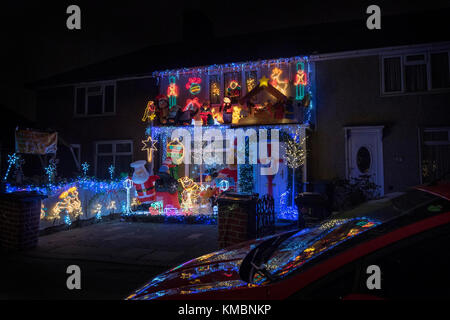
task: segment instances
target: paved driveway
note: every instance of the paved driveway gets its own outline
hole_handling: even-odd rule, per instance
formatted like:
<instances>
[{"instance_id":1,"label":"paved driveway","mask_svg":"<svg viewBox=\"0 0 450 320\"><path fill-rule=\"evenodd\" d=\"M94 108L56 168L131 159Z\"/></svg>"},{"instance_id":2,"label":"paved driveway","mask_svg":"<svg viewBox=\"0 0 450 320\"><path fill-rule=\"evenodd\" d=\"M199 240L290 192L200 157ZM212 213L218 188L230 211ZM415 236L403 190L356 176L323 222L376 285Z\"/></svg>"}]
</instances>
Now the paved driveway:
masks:
<instances>
[{"instance_id":1,"label":"paved driveway","mask_svg":"<svg viewBox=\"0 0 450 320\"><path fill-rule=\"evenodd\" d=\"M182 224L144 223L134 222L110 221L56 233L40 237L37 249L28 252L27 255L37 257L51 257L125 263L139 265L147 265L167 267L172 267L196 257L213 251L218 250L217 231L217 225Z\"/></svg>"},{"instance_id":2,"label":"paved driveway","mask_svg":"<svg viewBox=\"0 0 450 320\"><path fill-rule=\"evenodd\" d=\"M38 247L31 251L12 253L0 252L0 299L121 299L156 275L183 262L218 249L217 225L160 224L150 223L123 222L116 220L60 232L40 237ZM80 266L82 277L82 290L68 290L66 286L66 267L72 264Z\"/></svg>"}]
</instances>

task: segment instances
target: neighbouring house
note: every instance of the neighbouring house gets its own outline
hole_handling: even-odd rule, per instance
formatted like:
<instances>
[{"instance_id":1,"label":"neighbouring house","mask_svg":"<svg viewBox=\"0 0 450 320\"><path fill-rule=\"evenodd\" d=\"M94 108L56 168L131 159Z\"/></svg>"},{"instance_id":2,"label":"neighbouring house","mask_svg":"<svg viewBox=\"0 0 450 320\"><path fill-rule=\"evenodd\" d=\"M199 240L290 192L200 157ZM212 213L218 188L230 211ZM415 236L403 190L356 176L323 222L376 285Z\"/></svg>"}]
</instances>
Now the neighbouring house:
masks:
<instances>
[{"instance_id":1,"label":"neighbouring house","mask_svg":"<svg viewBox=\"0 0 450 320\"><path fill-rule=\"evenodd\" d=\"M337 177L352 179L367 174L378 185L380 194L403 190L410 186L429 181L450 171L450 82L449 73L450 36L437 31L450 29L444 13L429 12L416 16L394 16L384 18L382 30L367 30L363 21L345 22L214 39L192 41L152 47L53 77L33 84L37 94L37 115L40 126L57 130L76 151L80 161L92 163L91 174L103 179L108 178L108 167L113 164L118 172L130 173L130 162L148 157L141 142L150 136L159 150L153 152L153 169L156 174L165 163L173 131L184 138L195 135L194 122L204 122L205 127L216 129L215 142L226 135L227 129L255 130L258 139L266 139L269 146L267 158L271 156L271 137L263 136L260 130L279 129L281 133L279 169L275 175L260 175L261 169L268 164L260 159L256 164L229 165L197 164L194 152L190 163L177 165L176 177L187 177L198 183L217 183L225 189L273 195L278 213L291 204L293 179L297 185L295 192L306 190L324 191L323 184ZM304 166L294 170L287 163L283 147L297 134L306 142L306 156ZM160 101L163 105L153 121L141 121L150 100L156 109ZM59 173L70 176L72 170L64 167L70 157L60 158ZM221 140L223 156L231 147ZM224 105L224 98L229 98L230 106ZM235 170L237 179L231 179ZM230 114L224 116L225 108Z\"/></svg>"}]
</instances>

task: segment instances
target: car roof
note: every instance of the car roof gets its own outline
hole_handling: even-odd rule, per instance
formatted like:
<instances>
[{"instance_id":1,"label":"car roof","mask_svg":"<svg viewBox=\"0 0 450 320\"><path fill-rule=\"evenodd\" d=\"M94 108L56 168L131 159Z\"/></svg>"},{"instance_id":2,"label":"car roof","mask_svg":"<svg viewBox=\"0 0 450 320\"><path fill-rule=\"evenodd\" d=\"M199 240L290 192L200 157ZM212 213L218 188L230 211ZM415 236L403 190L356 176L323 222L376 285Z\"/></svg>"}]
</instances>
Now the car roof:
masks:
<instances>
[{"instance_id":1,"label":"car roof","mask_svg":"<svg viewBox=\"0 0 450 320\"><path fill-rule=\"evenodd\" d=\"M443 198L450 201L450 182L440 182L436 183L432 183L427 185L422 185L414 187L414 189L420 190Z\"/></svg>"}]
</instances>

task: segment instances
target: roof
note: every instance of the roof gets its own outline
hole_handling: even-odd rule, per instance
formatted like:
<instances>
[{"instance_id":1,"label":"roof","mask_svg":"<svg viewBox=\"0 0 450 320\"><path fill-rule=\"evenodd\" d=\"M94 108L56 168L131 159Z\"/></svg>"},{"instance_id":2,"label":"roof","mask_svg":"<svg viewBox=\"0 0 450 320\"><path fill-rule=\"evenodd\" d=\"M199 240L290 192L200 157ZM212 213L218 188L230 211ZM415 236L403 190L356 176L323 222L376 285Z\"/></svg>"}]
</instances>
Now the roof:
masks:
<instances>
[{"instance_id":1,"label":"roof","mask_svg":"<svg viewBox=\"0 0 450 320\"><path fill-rule=\"evenodd\" d=\"M198 41L186 41L175 43L148 47L132 53L109 59L105 61L63 73L29 84L32 88L102 80L108 80L132 77L148 76L156 71L237 62L252 61L348 51L439 42L450 40L450 9L403 15L381 16L381 30L369 30L366 26L366 20L350 21L312 25L218 38L213 38L202 43Z\"/></svg>"}]
</instances>

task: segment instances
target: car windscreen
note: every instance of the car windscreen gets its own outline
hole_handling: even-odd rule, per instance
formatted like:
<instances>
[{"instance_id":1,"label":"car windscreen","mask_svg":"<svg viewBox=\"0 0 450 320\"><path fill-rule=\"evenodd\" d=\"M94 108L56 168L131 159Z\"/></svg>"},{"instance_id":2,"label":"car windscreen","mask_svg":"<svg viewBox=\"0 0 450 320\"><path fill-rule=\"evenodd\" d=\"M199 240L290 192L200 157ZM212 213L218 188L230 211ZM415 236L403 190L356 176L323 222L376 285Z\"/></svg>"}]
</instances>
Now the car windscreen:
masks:
<instances>
[{"instance_id":1,"label":"car windscreen","mask_svg":"<svg viewBox=\"0 0 450 320\"><path fill-rule=\"evenodd\" d=\"M437 200L441 201L442 199L428 193L417 190L411 190L399 196L382 201L372 202L372 205L367 205L339 214L328 220L313 228L304 229L292 235L277 246L273 251L270 257L264 264L265 271L269 273L273 279L278 279L286 277L293 273L303 268L301 267L327 252L333 252L332 249L356 237L355 241L357 242L359 236L363 233L413 212L418 208L428 208L434 204ZM264 283L268 279L261 273L255 273L252 282L257 284Z\"/></svg>"}]
</instances>

